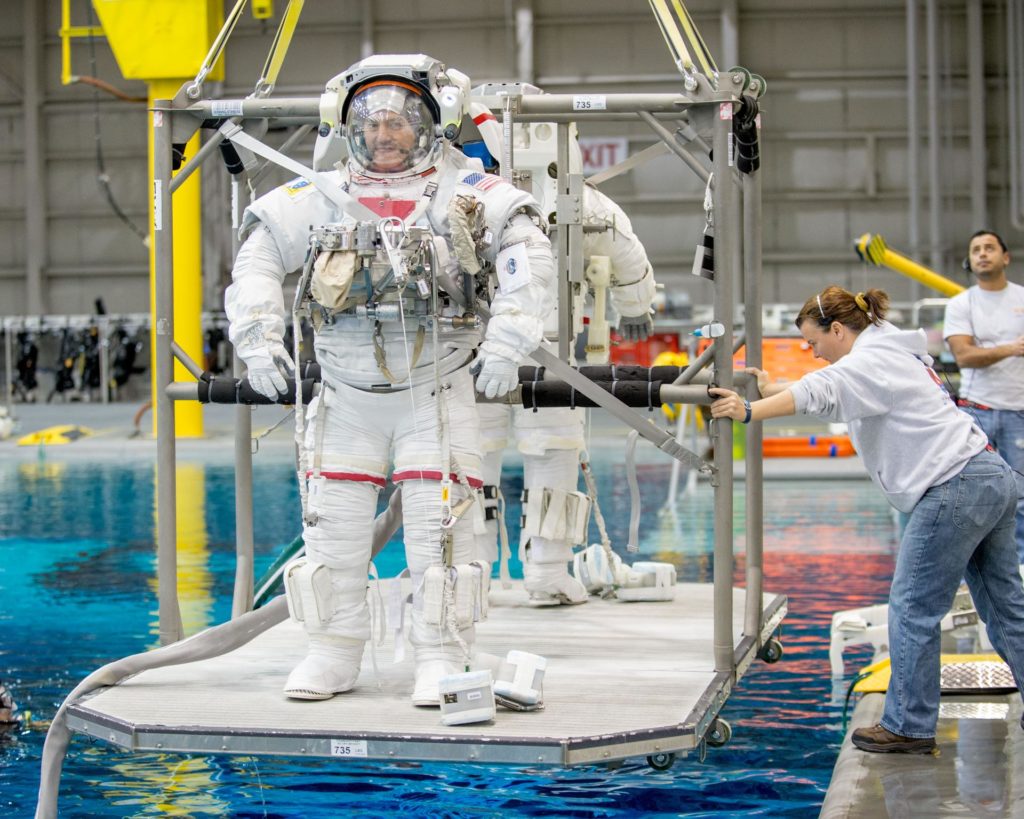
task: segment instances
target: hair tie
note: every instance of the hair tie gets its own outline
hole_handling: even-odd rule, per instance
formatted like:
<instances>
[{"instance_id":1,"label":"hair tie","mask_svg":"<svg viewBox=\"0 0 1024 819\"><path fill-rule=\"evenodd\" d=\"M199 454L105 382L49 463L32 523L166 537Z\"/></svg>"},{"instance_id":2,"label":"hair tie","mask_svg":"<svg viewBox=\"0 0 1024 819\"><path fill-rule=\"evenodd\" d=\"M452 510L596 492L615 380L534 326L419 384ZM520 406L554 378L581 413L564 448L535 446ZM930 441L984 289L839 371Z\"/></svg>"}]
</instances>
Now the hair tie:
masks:
<instances>
[{"instance_id":1,"label":"hair tie","mask_svg":"<svg viewBox=\"0 0 1024 819\"><path fill-rule=\"evenodd\" d=\"M870 312L869 307L864 297L864 292L858 292L855 297L855 303L863 312L868 313Z\"/></svg>"}]
</instances>

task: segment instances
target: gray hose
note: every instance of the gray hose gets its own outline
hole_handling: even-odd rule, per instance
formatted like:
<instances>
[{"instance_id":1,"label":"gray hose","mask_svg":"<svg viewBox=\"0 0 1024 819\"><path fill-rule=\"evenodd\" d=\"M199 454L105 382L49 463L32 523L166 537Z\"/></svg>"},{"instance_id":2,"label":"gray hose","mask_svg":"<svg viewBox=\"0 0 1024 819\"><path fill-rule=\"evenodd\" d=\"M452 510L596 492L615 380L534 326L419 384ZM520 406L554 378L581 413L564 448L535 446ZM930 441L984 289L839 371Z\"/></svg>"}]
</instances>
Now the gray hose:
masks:
<instances>
[{"instance_id":1,"label":"gray hose","mask_svg":"<svg viewBox=\"0 0 1024 819\"><path fill-rule=\"evenodd\" d=\"M637 430L632 430L627 437L625 458L627 479L630 492L631 507L629 533L626 548L628 552L635 553L639 551L639 527L641 512L641 506L639 489L636 474L635 452L639 434Z\"/></svg>"},{"instance_id":2,"label":"gray hose","mask_svg":"<svg viewBox=\"0 0 1024 819\"><path fill-rule=\"evenodd\" d=\"M114 685L133 675L146 670L192 662L222 655L245 644L288 617L286 601L283 595L263 607L217 626L209 628L188 638L154 650L133 655L110 663L93 672L77 685L60 706L50 725L44 744L36 813L36 819L56 819L62 765L69 745L71 733L67 726L66 717L69 706L86 694L102 687Z\"/></svg>"}]
</instances>

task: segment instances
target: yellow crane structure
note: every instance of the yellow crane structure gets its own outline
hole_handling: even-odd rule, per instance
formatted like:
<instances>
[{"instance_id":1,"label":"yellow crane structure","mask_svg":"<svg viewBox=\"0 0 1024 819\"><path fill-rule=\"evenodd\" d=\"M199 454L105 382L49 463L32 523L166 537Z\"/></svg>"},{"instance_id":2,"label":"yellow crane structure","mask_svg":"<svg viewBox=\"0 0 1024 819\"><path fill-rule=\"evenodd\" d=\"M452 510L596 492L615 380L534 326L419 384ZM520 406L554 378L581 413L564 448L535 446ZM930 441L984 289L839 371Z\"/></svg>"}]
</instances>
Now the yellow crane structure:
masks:
<instances>
[{"instance_id":1,"label":"yellow crane structure","mask_svg":"<svg viewBox=\"0 0 1024 819\"><path fill-rule=\"evenodd\" d=\"M100 26L71 26L71 0L62 0L62 80L66 85L76 80L71 71L71 40L76 37L106 36L123 77L147 83L150 114L148 189L154 192L152 119L162 115L152 109L154 100L174 98L184 83L194 80L223 22L222 0L91 0ZM197 170L175 193L173 226L174 292L174 340L193 360L202 361L202 280L200 174ZM201 437L203 433L202 405L184 401L175 411L175 433L177 437ZM155 196L149 196L150 310L155 306L154 224L162 215L154 212ZM206 76L210 79L223 79L223 63L219 59ZM187 156L194 155L200 144L196 133L184 148ZM175 381L192 378L182 365L175 362ZM155 338L150 361L155 383ZM151 334L163 331L154 323ZM157 403L154 396L154 426Z\"/></svg>"}]
</instances>

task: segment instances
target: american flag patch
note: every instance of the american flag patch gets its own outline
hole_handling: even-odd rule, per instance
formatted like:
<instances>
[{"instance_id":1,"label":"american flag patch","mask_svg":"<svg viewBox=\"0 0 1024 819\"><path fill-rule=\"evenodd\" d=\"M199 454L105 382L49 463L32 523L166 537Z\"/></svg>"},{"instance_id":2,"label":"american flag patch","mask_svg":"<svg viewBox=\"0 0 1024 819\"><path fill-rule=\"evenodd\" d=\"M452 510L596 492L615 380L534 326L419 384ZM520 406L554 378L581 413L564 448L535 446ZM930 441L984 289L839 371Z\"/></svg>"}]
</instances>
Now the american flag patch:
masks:
<instances>
[{"instance_id":1,"label":"american flag patch","mask_svg":"<svg viewBox=\"0 0 1024 819\"><path fill-rule=\"evenodd\" d=\"M464 178L463 182L478 189L486 191L504 181L501 177L490 174L472 173Z\"/></svg>"}]
</instances>

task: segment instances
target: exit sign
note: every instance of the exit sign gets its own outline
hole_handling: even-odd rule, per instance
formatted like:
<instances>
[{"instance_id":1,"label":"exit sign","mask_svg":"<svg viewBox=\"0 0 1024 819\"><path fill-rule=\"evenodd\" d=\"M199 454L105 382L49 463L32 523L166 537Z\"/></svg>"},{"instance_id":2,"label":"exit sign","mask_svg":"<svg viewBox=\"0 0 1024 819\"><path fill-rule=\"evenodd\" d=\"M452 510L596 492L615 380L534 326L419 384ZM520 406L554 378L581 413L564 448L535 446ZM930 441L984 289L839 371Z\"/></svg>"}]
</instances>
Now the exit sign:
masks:
<instances>
[{"instance_id":1,"label":"exit sign","mask_svg":"<svg viewBox=\"0 0 1024 819\"><path fill-rule=\"evenodd\" d=\"M584 176L589 176L606 170L627 158L629 154L629 141L626 137L611 138L579 137L579 144L582 153L583 169Z\"/></svg>"}]
</instances>

